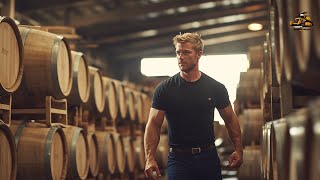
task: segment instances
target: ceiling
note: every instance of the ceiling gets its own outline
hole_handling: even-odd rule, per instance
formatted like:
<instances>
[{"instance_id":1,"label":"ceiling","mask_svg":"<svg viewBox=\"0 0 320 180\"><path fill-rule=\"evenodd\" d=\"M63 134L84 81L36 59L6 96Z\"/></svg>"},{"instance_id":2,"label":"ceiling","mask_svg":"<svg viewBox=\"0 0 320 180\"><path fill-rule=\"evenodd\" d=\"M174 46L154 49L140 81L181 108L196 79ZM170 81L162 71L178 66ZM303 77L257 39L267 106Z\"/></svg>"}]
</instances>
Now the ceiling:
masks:
<instances>
[{"instance_id":1,"label":"ceiling","mask_svg":"<svg viewBox=\"0 0 320 180\"><path fill-rule=\"evenodd\" d=\"M24 24L58 26L70 26L75 28L77 36L76 40L78 50L89 52L94 56L99 57L96 61L107 66L122 66L122 71L130 71L129 65L137 66L138 62L144 57L159 57L174 56L174 50L171 40L174 35L185 32L199 32L205 41L205 54L246 53L248 46L256 44L261 44L265 37L269 22L268 19L268 8L266 0L155 0L45 0L16 0L16 16L19 21ZM254 32L247 29L247 25L253 22L258 22L264 25L263 30Z\"/></svg>"}]
</instances>

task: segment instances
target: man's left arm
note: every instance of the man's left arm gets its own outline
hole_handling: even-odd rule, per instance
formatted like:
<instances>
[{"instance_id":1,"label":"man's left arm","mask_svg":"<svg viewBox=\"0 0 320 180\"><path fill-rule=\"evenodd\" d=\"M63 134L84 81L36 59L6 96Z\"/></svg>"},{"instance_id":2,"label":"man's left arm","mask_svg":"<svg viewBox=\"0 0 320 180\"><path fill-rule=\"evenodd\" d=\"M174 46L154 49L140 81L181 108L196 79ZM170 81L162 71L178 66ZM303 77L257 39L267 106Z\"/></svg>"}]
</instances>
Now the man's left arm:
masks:
<instances>
[{"instance_id":1,"label":"man's left arm","mask_svg":"<svg viewBox=\"0 0 320 180\"><path fill-rule=\"evenodd\" d=\"M222 109L218 109L220 115L224 121L230 138L235 148L235 150L231 155L229 159L229 167L235 168L240 167L243 161L243 151L241 135L241 131L238 119L232 108L231 104L228 105L228 106Z\"/></svg>"}]
</instances>

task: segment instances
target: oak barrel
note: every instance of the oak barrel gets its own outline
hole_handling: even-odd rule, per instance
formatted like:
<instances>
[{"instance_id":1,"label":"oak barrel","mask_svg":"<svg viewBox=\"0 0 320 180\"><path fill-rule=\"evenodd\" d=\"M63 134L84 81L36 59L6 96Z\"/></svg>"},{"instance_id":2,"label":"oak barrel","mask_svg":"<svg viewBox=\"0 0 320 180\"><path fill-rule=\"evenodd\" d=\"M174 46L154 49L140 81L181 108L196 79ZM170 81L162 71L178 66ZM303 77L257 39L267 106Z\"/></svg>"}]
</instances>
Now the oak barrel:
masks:
<instances>
[{"instance_id":1,"label":"oak barrel","mask_svg":"<svg viewBox=\"0 0 320 180\"><path fill-rule=\"evenodd\" d=\"M127 172L132 173L134 172L136 164L135 159L136 158L135 155L134 143L133 139L129 136L127 136L123 138L123 142L125 151L126 164L126 168L125 168Z\"/></svg>"},{"instance_id":2,"label":"oak barrel","mask_svg":"<svg viewBox=\"0 0 320 180\"><path fill-rule=\"evenodd\" d=\"M248 146L254 143L255 145L259 145L261 140L261 129L263 125L263 111L260 109L247 109L243 111L243 116L239 116L239 121L242 132L243 146Z\"/></svg>"},{"instance_id":3,"label":"oak barrel","mask_svg":"<svg viewBox=\"0 0 320 180\"><path fill-rule=\"evenodd\" d=\"M271 130L274 132L274 138L272 144L271 142L272 149L271 147L272 152L273 170L273 179L276 180L287 180L288 178L289 166L289 161L290 143L288 125L285 118L284 118L274 121L273 120L273 125Z\"/></svg>"},{"instance_id":4,"label":"oak barrel","mask_svg":"<svg viewBox=\"0 0 320 180\"><path fill-rule=\"evenodd\" d=\"M167 160L169 152L168 142L168 138L167 134L161 134L159 144L157 149L156 152L155 158L159 168L161 169L165 169L167 166Z\"/></svg>"},{"instance_id":5,"label":"oak barrel","mask_svg":"<svg viewBox=\"0 0 320 180\"><path fill-rule=\"evenodd\" d=\"M89 169L89 150L87 136L83 129L78 127L71 126L67 126L67 127L63 129L64 133L65 133L68 151L68 165L67 178L72 179L86 179Z\"/></svg>"},{"instance_id":6,"label":"oak barrel","mask_svg":"<svg viewBox=\"0 0 320 180\"><path fill-rule=\"evenodd\" d=\"M13 135L7 125L0 120L0 146L1 144L0 153L0 160L1 158L0 165L0 179L3 180L14 180L16 179L17 169L17 157L16 148Z\"/></svg>"},{"instance_id":7,"label":"oak barrel","mask_svg":"<svg viewBox=\"0 0 320 180\"><path fill-rule=\"evenodd\" d=\"M312 123L312 134L313 132L311 147L311 156L310 154L311 159L309 159L310 174L311 180L317 180L320 175L320 169L319 171L320 163L320 117L320 98L319 98L311 103L310 102L309 108L311 113Z\"/></svg>"},{"instance_id":8,"label":"oak barrel","mask_svg":"<svg viewBox=\"0 0 320 180\"><path fill-rule=\"evenodd\" d=\"M127 101L126 88L124 84L122 82L115 80L116 88L116 90L118 106L119 111L118 116L116 123L119 124L124 123L125 119L128 118L129 108L128 110Z\"/></svg>"},{"instance_id":9,"label":"oak barrel","mask_svg":"<svg viewBox=\"0 0 320 180\"><path fill-rule=\"evenodd\" d=\"M141 121L145 124L147 123L149 116L150 109L151 107L151 98L146 94L142 94L143 104L143 121Z\"/></svg>"},{"instance_id":10,"label":"oak barrel","mask_svg":"<svg viewBox=\"0 0 320 180\"><path fill-rule=\"evenodd\" d=\"M32 29L24 27L19 27L20 33L22 38L24 49L24 60L23 64L24 68L23 83L23 91L29 95L38 96L52 96L56 99L64 98L69 95L71 90L73 73L72 68L72 60L70 51L68 45L66 41L63 37L47 32L35 29Z\"/></svg>"},{"instance_id":11,"label":"oak barrel","mask_svg":"<svg viewBox=\"0 0 320 180\"><path fill-rule=\"evenodd\" d=\"M312 129L311 126L311 120L309 115L309 111L306 107L294 112L287 116L287 120L289 131L289 135L291 146L289 154L290 154L289 159L290 164L289 165L289 177L288 179L292 180L309 179L310 177L309 171L310 167L308 162L310 153L311 136Z\"/></svg>"},{"instance_id":12,"label":"oak barrel","mask_svg":"<svg viewBox=\"0 0 320 180\"><path fill-rule=\"evenodd\" d=\"M105 89L103 85L103 83L102 76L99 69L91 66L89 66L90 86L90 95L88 103L92 111L98 116L103 112L105 105Z\"/></svg>"},{"instance_id":13,"label":"oak barrel","mask_svg":"<svg viewBox=\"0 0 320 180\"><path fill-rule=\"evenodd\" d=\"M241 180L256 180L260 179L260 166L259 166L261 159L261 153L259 147L260 146L248 146L244 149L243 154L243 163L239 169L238 179Z\"/></svg>"},{"instance_id":14,"label":"oak barrel","mask_svg":"<svg viewBox=\"0 0 320 180\"><path fill-rule=\"evenodd\" d=\"M10 128L14 135L15 141L17 148L17 164L18 168L17 173L17 179L28 179L32 180L37 179L41 180L52 179L57 180L66 178L67 168L67 148L66 141L64 133L61 128L57 126L53 126L49 128L45 124L25 121L12 121Z\"/></svg>"},{"instance_id":15,"label":"oak barrel","mask_svg":"<svg viewBox=\"0 0 320 180\"><path fill-rule=\"evenodd\" d=\"M249 61L250 67L251 68L261 68L261 64L263 61L263 47L260 45L256 45L254 46L250 46L248 49L248 51L247 56Z\"/></svg>"},{"instance_id":16,"label":"oak barrel","mask_svg":"<svg viewBox=\"0 0 320 180\"><path fill-rule=\"evenodd\" d=\"M234 148L230 139L226 128L225 125L220 125L218 121L214 121L214 130L215 140L215 144L219 149L224 151L225 152L230 152L234 151Z\"/></svg>"},{"instance_id":17,"label":"oak barrel","mask_svg":"<svg viewBox=\"0 0 320 180\"><path fill-rule=\"evenodd\" d=\"M247 72L241 72L240 75L240 80L237 89L237 99L238 99L240 103L244 102L245 107L255 108L259 108L261 105L260 101L261 85L262 82L261 69L255 69L250 69L249 68Z\"/></svg>"},{"instance_id":18,"label":"oak barrel","mask_svg":"<svg viewBox=\"0 0 320 180\"><path fill-rule=\"evenodd\" d=\"M144 119L144 110L143 99L142 94L144 94L138 91L134 91L134 100L136 115L137 122L141 125L144 120L143 117Z\"/></svg>"},{"instance_id":19,"label":"oak barrel","mask_svg":"<svg viewBox=\"0 0 320 180\"><path fill-rule=\"evenodd\" d=\"M99 152L100 166L99 171L100 173L109 174L114 174L116 169L117 164L115 152L115 141L112 135L109 133L101 131L96 131L95 135L96 134L98 142Z\"/></svg>"},{"instance_id":20,"label":"oak barrel","mask_svg":"<svg viewBox=\"0 0 320 180\"><path fill-rule=\"evenodd\" d=\"M73 81L71 90L70 94L67 98L69 106L70 105L79 105L88 101L90 93L90 88L89 73L88 64L86 58L86 57L83 53L74 51L71 51L72 59Z\"/></svg>"},{"instance_id":21,"label":"oak barrel","mask_svg":"<svg viewBox=\"0 0 320 180\"><path fill-rule=\"evenodd\" d=\"M4 17L0 16L0 47L1 51L0 56L0 96L16 91L20 85L22 79L23 71L23 49L22 40L19 31L18 27L12 19L8 17Z\"/></svg>"},{"instance_id":22,"label":"oak barrel","mask_svg":"<svg viewBox=\"0 0 320 180\"><path fill-rule=\"evenodd\" d=\"M137 117L136 116L135 102L134 91L131 89L127 88L125 89L126 95L126 103L128 107L128 111L129 115L128 119L131 121L135 121Z\"/></svg>"},{"instance_id":23,"label":"oak barrel","mask_svg":"<svg viewBox=\"0 0 320 180\"><path fill-rule=\"evenodd\" d=\"M99 149L97 137L95 133L93 132L89 132L87 136L89 148L89 170L88 177L95 177L98 175L99 171L100 158L99 157Z\"/></svg>"},{"instance_id":24,"label":"oak barrel","mask_svg":"<svg viewBox=\"0 0 320 180\"><path fill-rule=\"evenodd\" d=\"M126 163L125 154L125 150L122 136L119 134L117 134L113 133L112 135L114 139L114 148L116 160L116 171L121 174L125 172Z\"/></svg>"},{"instance_id":25,"label":"oak barrel","mask_svg":"<svg viewBox=\"0 0 320 180\"><path fill-rule=\"evenodd\" d=\"M104 114L107 118L108 120L115 121L117 117L119 109L118 107L118 103L116 95L116 86L114 80L113 80L110 78L104 76L102 77L103 81L103 85L105 89L105 103Z\"/></svg>"},{"instance_id":26,"label":"oak barrel","mask_svg":"<svg viewBox=\"0 0 320 180\"><path fill-rule=\"evenodd\" d=\"M143 136L139 135L141 136L136 136L135 140L134 141L135 152L136 156L135 154L136 160L135 158L137 168L140 170L144 170L145 166L145 156L143 140Z\"/></svg>"},{"instance_id":27,"label":"oak barrel","mask_svg":"<svg viewBox=\"0 0 320 180\"><path fill-rule=\"evenodd\" d=\"M272 124L273 126L272 122L267 122L262 128L262 136L261 147L262 159L260 164L261 170L261 175L263 179L272 179L273 175L273 170L272 153L272 149L271 151L272 146L271 145L273 141L272 137L273 138Z\"/></svg>"}]
</instances>

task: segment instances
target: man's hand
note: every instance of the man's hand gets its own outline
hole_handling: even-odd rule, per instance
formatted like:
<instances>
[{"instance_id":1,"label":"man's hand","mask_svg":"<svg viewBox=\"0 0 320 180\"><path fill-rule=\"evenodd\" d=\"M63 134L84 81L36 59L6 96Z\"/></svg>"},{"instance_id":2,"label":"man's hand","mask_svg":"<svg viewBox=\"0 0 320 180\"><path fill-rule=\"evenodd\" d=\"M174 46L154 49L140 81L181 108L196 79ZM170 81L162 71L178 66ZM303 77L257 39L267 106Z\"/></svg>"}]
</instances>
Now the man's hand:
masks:
<instances>
[{"instance_id":1,"label":"man's hand","mask_svg":"<svg viewBox=\"0 0 320 180\"><path fill-rule=\"evenodd\" d=\"M243 153L241 152L235 151L230 155L229 159L229 163L228 167L233 168L239 168L243 162Z\"/></svg>"},{"instance_id":2,"label":"man's hand","mask_svg":"<svg viewBox=\"0 0 320 180\"><path fill-rule=\"evenodd\" d=\"M160 178L161 174L159 170L158 166L155 160L147 160L146 163L145 170L145 174L148 180L149 179L154 180L158 179L159 176Z\"/></svg>"}]
</instances>

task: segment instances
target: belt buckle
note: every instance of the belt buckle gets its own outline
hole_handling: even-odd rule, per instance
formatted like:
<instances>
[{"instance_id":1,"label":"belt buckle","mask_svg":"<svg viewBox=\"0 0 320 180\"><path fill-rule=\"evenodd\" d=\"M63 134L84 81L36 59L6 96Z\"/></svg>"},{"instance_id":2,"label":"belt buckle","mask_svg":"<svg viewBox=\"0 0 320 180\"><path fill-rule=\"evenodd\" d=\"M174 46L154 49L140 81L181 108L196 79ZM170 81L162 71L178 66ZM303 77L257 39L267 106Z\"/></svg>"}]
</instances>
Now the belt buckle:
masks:
<instances>
[{"instance_id":1,"label":"belt buckle","mask_svg":"<svg viewBox=\"0 0 320 180\"><path fill-rule=\"evenodd\" d=\"M201 152L201 148L199 147L195 147L191 149L191 151L193 155L196 154L200 153Z\"/></svg>"}]
</instances>

